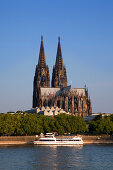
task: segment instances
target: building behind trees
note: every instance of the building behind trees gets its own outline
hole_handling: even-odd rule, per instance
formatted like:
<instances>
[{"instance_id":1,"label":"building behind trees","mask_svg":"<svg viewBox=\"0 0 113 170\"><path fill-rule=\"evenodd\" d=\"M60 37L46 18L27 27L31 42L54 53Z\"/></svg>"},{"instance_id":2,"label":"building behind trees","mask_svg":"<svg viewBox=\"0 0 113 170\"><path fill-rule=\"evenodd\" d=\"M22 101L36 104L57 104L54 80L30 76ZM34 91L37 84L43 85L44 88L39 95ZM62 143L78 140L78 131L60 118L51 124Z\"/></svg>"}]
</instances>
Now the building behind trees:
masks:
<instances>
[{"instance_id":1,"label":"building behind trees","mask_svg":"<svg viewBox=\"0 0 113 170\"><path fill-rule=\"evenodd\" d=\"M45 106L43 107L50 106L56 106L63 109L67 112L75 114L76 116L80 116L84 117L87 116L92 113L91 101L89 96L88 93L88 88L86 88L86 86L83 88L72 88L72 84L68 86L67 79L67 74L66 69L63 63L62 53L61 49L60 38L58 38L58 45L56 59L55 65L53 66L53 70L51 83L50 82L50 78L48 65L46 63L44 48L43 41L43 37L41 37L41 44L40 48L38 64L36 66L35 74L34 78L33 91L33 108L40 107ZM50 83L51 84L51 88L50 85Z\"/></svg>"}]
</instances>

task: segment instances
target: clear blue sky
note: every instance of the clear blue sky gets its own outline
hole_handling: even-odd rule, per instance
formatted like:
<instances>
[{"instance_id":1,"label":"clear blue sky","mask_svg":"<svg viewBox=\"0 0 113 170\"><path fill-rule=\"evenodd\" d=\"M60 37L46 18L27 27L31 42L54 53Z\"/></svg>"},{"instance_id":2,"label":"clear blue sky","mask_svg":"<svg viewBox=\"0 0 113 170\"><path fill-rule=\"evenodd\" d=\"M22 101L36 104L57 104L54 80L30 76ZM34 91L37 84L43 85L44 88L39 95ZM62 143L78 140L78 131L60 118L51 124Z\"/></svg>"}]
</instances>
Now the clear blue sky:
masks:
<instances>
[{"instance_id":1,"label":"clear blue sky","mask_svg":"<svg viewBox=\"0 0 113 170\"><path fill-rule=\"evenodd\" d=\"M0 0L0 112L14 111L30 109L32 105L33 81L36 65L38 62L41 35L43 35L46 61L49 66L50 76L52 73L52 67L55 62L58 40L59 35L61 38L61 44L63 60L67 70L68 80L69 85L72 79L72 87L82 87L86 84L89 89L89 94L91 97L93 112L113 112L113 0L9 0Z\"/></svg>"}]
</instances>

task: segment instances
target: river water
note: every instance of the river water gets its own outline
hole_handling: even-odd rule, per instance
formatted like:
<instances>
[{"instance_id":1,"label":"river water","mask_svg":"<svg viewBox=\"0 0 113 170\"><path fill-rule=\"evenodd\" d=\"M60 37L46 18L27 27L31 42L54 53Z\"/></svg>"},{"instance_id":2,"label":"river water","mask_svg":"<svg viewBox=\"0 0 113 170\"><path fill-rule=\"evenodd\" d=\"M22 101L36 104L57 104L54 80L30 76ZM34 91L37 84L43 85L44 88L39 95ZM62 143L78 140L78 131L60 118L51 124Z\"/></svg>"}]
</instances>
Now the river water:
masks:
<instances>
[{"instance_id":1,"label":"river water","mask_svg":"<svg viewBox=\"0 0 113 170\"><path fill-rule=\"evenodd\" d=\"M22 145L20 146L0 146L0 170L45 170L43 169L52 170L61 169L68 170L66 169L83 170L113 170L113 145L85 145L80 147L74 146L48 146L26 145Z\"/></svg>"}]
</instances>

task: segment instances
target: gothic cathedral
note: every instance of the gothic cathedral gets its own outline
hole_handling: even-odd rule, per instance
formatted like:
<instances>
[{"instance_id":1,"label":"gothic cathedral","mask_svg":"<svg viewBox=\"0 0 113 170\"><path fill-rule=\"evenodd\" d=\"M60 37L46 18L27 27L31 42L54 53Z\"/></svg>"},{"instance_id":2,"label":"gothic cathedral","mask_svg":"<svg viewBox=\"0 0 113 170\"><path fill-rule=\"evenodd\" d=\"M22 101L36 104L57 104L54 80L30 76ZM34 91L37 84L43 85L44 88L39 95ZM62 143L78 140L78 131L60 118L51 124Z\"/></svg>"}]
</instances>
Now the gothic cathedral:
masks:
<instances>
[{"instance_id":1,"label":"gothic cathedral","mask_svg":"<svg viewBox=\"0 0 113 170\"><path fill-rule=\"evenodd\" d=\"M72 85L68 86L67 83L67 75L65 66L63 64L62 51L61 53L60 37L58 40L58 45L56 59L55 65L53 67L52 79L51 84L51 88L50 86L50 82L49 69L47 64L46 63L44 49L43 41L43 37L41 37L41 44L40 48L38 64L36 66L35 74L34 78L33 91L33 108L45 106L57 106L63 109L67 112L69 112L76 115L76 116L80 116L84 117L92 113L91 102L90 98L88 95L88 87L87 90L85 85L85 88L72 88Z\"/></svg>"}]
</instances>

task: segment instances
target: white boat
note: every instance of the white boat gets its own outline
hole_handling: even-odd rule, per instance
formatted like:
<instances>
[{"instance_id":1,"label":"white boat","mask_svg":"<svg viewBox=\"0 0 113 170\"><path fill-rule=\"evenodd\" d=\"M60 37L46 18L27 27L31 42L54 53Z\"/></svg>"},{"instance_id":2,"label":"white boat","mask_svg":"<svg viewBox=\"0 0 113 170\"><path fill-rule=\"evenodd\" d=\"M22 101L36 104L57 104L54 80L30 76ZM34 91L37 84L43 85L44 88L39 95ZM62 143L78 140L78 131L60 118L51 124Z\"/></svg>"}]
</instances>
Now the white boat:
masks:
<instances>
[{"instance_id":1,"label":"white boat","mask_svg":"<svg viewBox=\"0 0 113 170\"><path fill-rule=\"evenodd\" d=\"M46 133L45 137L42 137L37 140L36 140L32 143L36 144L41 145L83 145L83 142L82 137L76 136L72 138L57 138L53 135L55 134L50 133Z\"/></svg>"}]
</instances>

